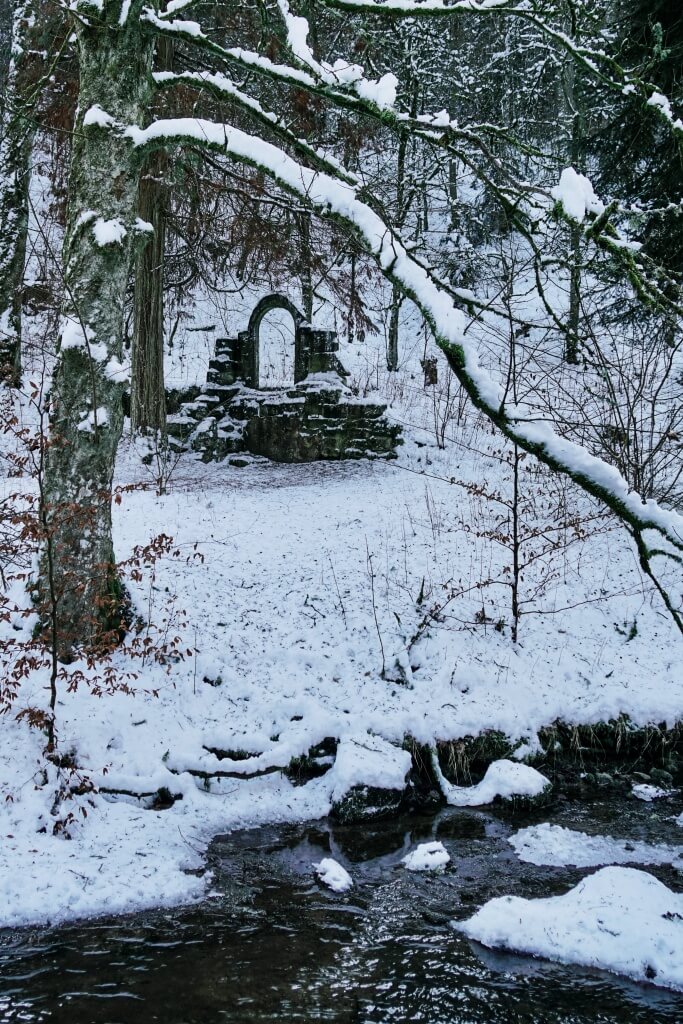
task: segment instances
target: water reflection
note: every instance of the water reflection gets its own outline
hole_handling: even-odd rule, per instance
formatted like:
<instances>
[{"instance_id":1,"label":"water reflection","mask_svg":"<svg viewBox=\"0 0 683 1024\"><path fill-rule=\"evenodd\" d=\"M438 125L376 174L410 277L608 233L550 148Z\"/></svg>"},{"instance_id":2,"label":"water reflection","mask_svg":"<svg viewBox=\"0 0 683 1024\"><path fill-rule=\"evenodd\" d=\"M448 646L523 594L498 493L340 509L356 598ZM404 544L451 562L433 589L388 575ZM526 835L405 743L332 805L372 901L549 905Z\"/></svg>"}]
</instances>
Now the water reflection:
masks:
<instances>
[{"instance_id":1,"label":"water reflection","mask_svg":"<svg viewBox=\"0 0 683 1024\"><path fill-rule=\"evenodd\" d=\"M325 823L247 831L217 840L210 853L219 895L201 907L83 924L60 929L6 933L0 937L0 1022L68 1021L72 1024L168 1024L334 1022L341 1024L465 1024L470 1021L485 1024L679 1024L683 1019L683 996L590 971L487 950L454 932L448 924L492 896L511 891L527 896L566 891L583 873L572 869L544 869L518 862L506 838L521 823L481 812L450 810L428 819L400 818L365 829L330 827ZM681 837L630 803L627 808L558 810L553 821L597 830L603 821L624 822L632 837L671 842ZM438 837L450 849L453 868L438 878L406 873L399 862L412 843ZM324 855L337 857L351 871L356 884L349 894L339 897L318 888L310 866ZM677 881L665 872L661 877L671 886Z\"/></svg>"}]
</instances>

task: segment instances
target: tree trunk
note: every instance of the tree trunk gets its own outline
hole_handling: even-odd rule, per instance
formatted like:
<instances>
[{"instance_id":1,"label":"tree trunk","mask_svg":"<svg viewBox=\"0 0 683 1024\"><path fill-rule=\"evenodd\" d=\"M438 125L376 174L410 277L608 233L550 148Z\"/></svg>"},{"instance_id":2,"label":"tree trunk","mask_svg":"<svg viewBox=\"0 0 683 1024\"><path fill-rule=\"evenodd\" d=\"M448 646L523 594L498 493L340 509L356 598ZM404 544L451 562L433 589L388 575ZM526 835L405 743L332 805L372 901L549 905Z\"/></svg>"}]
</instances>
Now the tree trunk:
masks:
<instances>
[{"instance_id":1,"label":"tree trunk","mask_svg":"<svg viewBox=\"0 0 683 1024\"><path fill-rule=\"evenodd\" d=\"M401 291L394 285L392 289L386 356L386 363L388 372L397 372L399 363L399 313L403 298ZM402 132L399 138L397 156L396 224L399 229L403 226L407 215L406 190L405 185L408 142L406 134ZM413 111L415 108L415 100L413 96Z\"/></svg>"},{"instance_id":2,"label":"tree trunk","mask_svg":"<svg viewBox=\"0 0 683 1024\"><path fill-rule=\"evenodd\" d=\"M132 428L137 431L151 430L166 433L166 416L164 368L164 316L163 293L164 257L166 226L166 200L164 186L159 182L166 165L166 155L162 152L156 152L150 158L140 181L138 210L141 220L153 226L153 234L137 257L136 266L134 302L135 312L132 351L131 406Z\"/></svg>"},{"instance_id":3,"label":"tree trunk","mask_svg":"<svg viewBox=\"0 0 683 1024\"><path fill-rule=\"evenodd\" d=\"M93 4L81 3L89 24L77 21L80 65L79 103L74 135L64 253L64 295L58 357L53 379L45 484L46 549L42 563L41 594L49 618L55 622L60 656L68 657L75 645L94 643L104 629L115 626L120 609L120 587L115 573L111 523L111 490L115 457L123 420L120 368L126 288L137 235L137 200L140 160L132 151L130 142L105 127L107 116L125 124L142 122L150 102L152 42L141 35L138 5L134 2L125 19L126 4L105 0L100 14ZM56 590L50 599L50 582Z\"/></svg>"},{"instance_id":4,"label":"tree trunk","mask_svg":"<svg viewBox=\"0 0 683 1024\"><path fill-rule=\"evenodd\" d=\"M313 291L310 227L311 223L310 215L306 213L299 213L297 217L299 232L300 260L300 269L299 273L301 285L303 313L308 321L312 323L314 298Z\"/></svg>"},{"instance_id":5,"label":"tree trunk","mask_svg":"<svg viewBox=\"0 0 683 1024\"><path fill-rule=\"evenodd\" d=\"M6 84L10 66L12 45L13 13L13 7L9 0L0 0L0 118L4 115L6 104Z\"/></svg>"},{"instance_id":6,"label":"tree trunk","mask_svg":"<svg viewBox=\"0 0 683 1024\"><path fill-rule=\"evenodd\" d=\"M397 287L393 285L388 332L387 353L387 371L394 372L398 370L399 362L399 314L403 299L403 295Z\"/></svg>"},{"instance_id":7,"label":"tree trunk","mask_svg":"<svg viewBox=\"0 0 683 1024\"><path fill-rule=\"evenodd\" d=\"M151 430L166 436L166 414L164 364L164 303L163 294L167 207L167 191L163 181L168 165L168 159L165 151L159 150L148 157L139 186L139 218L154 229L152 237L139 253L136 262L134 302L134 325L132 349L131 416L133 429L137 431ZM172 69L174 48L171 39L157 39L155 69L167 72Z\"/></svg>"},{"instance_id":8,"label":"tree trunk","mask_svg":"<svg viewBox=\"0 0 683 1024\"><path fill-rule=\"evenodd\" d=\"M0 131L0 378L15 386L21 382L22 295L28 224L28 204L30 173L30 163L34 131L22 108L22 90L30 54L28 40L32 17L29 4L18 4L14 10L11 44L11 57L7 71Z\"/></svg>"},{"instance_id":9,"label":"tree trunk","mask_svg":"<svg viewBox=\"0 0 683 1024\"><path fill-rule=\"evenodd\" d=\"M570 269L569 296L569 308L565 346L565 361L570 364L579 364L579 357L580 343L579 339L581 300L581 285L582 281L580 259L581 261L581 242L582 234L580 225L570 227L570 251L569 255Z\"/></svg>"},{"instance_id":10,"label":"tree trunk","mask_svg":"<svg viewBox=\"0 0 683 1024\"><path fill-rule=\"evenodd\" d=\"M581 265L582 233L580 225L573 225L570 230L570 241L568 259L570 269L568 318L564 354L565 361L569 364L578 364L580 360L580 325L582 276ZM570 165L578 172L584 172L585 156L585 145L582 114L576 87L576 66L572 62L564 72L563 79L566 108L571 117L571 133L569 143L569 154ZM578 41L579 37L576 24L572 23L571 28L572 36Z\"/></svg>"}]
</instances>

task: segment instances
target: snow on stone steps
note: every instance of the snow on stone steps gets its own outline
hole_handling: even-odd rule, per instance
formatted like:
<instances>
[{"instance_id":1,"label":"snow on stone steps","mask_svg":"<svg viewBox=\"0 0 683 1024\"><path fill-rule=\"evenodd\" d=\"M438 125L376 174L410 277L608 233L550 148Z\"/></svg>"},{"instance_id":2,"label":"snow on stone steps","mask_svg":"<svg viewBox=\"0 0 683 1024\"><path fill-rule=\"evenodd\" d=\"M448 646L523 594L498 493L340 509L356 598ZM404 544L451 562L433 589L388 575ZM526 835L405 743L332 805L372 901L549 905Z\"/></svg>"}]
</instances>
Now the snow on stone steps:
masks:
<instances>
[{"instance_id":1,"label":"snow on stone steps","mask_svg":"<svg viewBox=\"0 0 683 1024\"><path fill-rule=\"evenodd\" d=\"M586 878L564 895L538 899L508 896L492 899L468 920L453 923L454 929L489 947L500 947L565 963L600 969L683 992L683 894L674 893L649 873L626 867L605 867Z\"/></svg>"}]
</instances>

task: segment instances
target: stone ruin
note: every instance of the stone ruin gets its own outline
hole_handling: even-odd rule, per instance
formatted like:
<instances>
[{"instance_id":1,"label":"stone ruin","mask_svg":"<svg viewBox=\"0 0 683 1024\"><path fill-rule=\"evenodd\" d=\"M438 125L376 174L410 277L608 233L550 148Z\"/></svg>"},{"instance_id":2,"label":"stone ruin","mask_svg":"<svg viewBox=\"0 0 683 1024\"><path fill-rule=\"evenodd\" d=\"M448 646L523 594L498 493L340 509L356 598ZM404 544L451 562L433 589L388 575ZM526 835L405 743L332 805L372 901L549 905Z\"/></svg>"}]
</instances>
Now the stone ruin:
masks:
<instances>
[{"instance_id":1,"label":"stone ruin","mask_svg":"<svg viewBox=\"0 0 683 1024\"><path fill-rule=\"evenodd\" d=\"M291 301L283 295L269 294L256 305L246 329L233 338L217 338L214 357L210 360L207 381L195 400L182 404L177 413L168 417L169 440L175 448L200 452L205 462L227 458L239 465L241 452L261 456L280 462L300 462L362 458L394 458L402 429L385 418L386 404L354 396L343 380L348 375L337 358L338 344L334 331L315 329ZM286 309L293 318L295 330L294 351L294 385L269 388L259 387L259 330L264 316L273 309Z\"/></svg>"}]
</instances>

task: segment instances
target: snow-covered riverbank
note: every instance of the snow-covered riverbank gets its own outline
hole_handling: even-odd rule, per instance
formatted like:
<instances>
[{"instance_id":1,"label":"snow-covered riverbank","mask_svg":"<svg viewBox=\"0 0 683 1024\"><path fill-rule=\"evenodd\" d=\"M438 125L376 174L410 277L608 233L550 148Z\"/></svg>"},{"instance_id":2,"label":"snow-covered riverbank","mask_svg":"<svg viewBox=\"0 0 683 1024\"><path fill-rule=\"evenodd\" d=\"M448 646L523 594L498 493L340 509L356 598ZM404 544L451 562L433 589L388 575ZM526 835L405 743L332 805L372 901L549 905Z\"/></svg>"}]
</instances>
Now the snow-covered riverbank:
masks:
<instances>
[{"instance_id":1,"label":"snow-covered riverbank","mask_svg":"<svg viewBox=\"0 0 683 1024\"><path fill-rule=\"evenodd\" d=\"M168 789L184 797L162 812L145 810L134 796L86 794L63 804L59 814L73 813L69 841L53 834L54 767L45 776L41 734L7 716L2 719L0 832L1 924L21 924L195 899L207 889L207 879L195 875L212 834L243 825L321 816L329 810L334 782L331 773L298 788L276 773L249 780L230 778L212 782L209 792L192 772L221 767L211 749L243 751L267 767L304 752L327 736L357 738L372 733L398 745L406 735L425 743L499 729L528 750L539 729L554 722L593 723L627 715L636 724L675 722L683 705L677 638L662 611L645 593L626 537L604 532L583 541L580 560L564 554L562 572L547 584L541 604L566 611L524 618L518 645L511 643L508 626L493 627L505 614L505 589L477 588L477 581L504 573L505 558L459 524L465 514L473 521L472 499L447 478L474 471L474 462L427 447L420 433L408 437L398 465L359 463L282 466L259 462L242 469L182 458L165 497L146 490L126 494L116 512L116 540L119 556L161 531L173 536L182 555L158 563L154 580L145 577L133 593L138 613L159 623L169 614L172 629L184 620L183 640L196 654L167 669L138 666L137 695L94 698L84 689L60 697L58 712L60 750L72 752L80 770L97 785L134 794ZM22 686L15 710L42 702L45 679L36 674ZM120 461L120 481L139 479L144 471L132 449L125 448ZM425 614L459 588L462 592L425 624Z\"/></svg>"}]
</instances>

